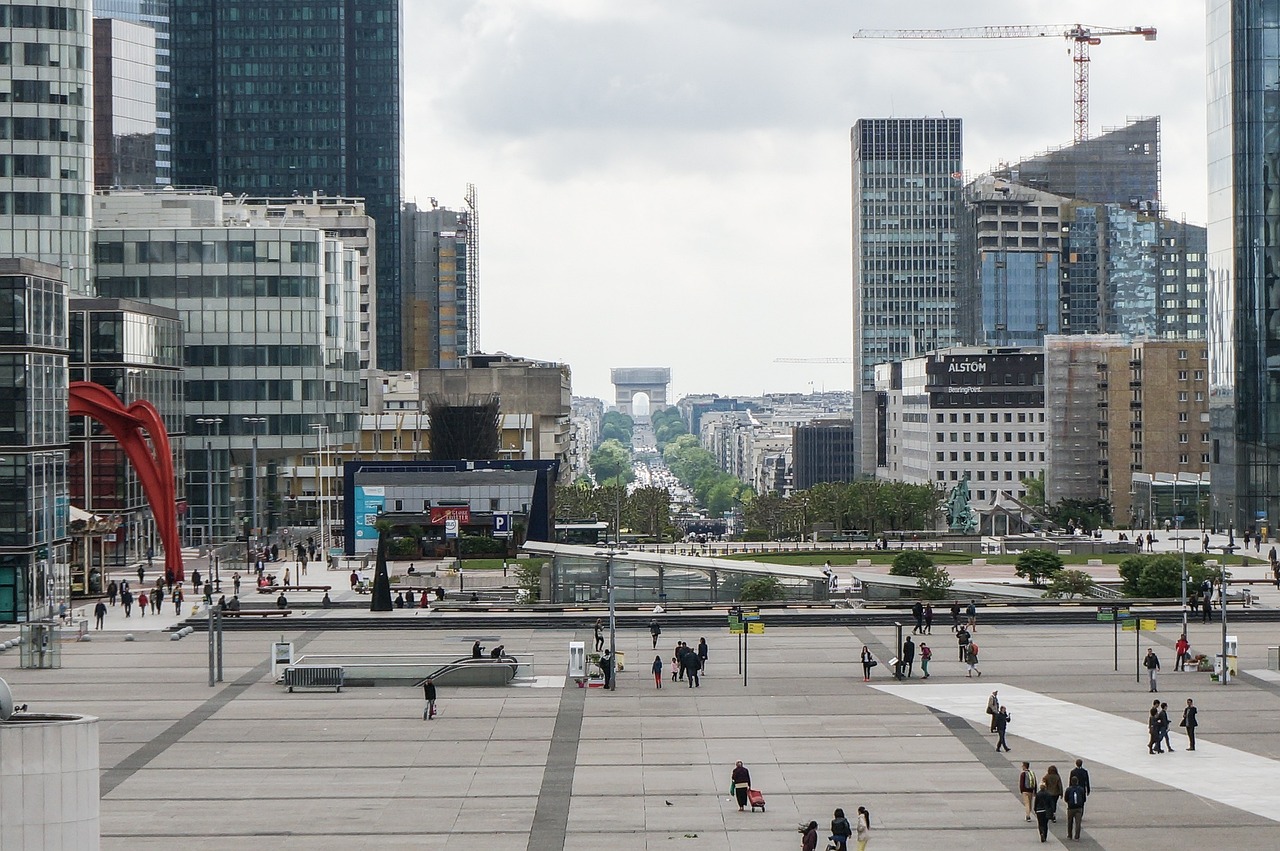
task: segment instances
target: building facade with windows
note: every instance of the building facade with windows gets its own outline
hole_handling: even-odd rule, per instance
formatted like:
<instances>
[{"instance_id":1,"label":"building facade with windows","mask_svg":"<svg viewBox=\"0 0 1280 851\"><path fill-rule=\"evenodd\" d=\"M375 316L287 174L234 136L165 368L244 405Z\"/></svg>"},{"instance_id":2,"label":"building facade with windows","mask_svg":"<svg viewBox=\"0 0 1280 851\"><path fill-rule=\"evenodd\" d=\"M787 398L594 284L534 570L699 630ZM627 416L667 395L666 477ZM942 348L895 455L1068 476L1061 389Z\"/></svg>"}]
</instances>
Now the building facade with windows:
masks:
<instances>
[{"instance_id":1,"label":"building facade with windows","mask_svg":"<svg viewBox=\"0 0 1280 851\"><path fill-rule=\"evenodd\" d=\"M155 185L169 185L171 181L172 165L170 62L170 17L173 0L93 0L92 12L95 19L108 19L118 22L128 22L145 26L152 30L154 51L153 63L154 77L155 162L154 167ZM117 182L105 183L99 179L97 186L128 185Z\"/></svg>"},{"instance_id":2,"label":"building facade with windows","mask_svg":"<svg viewBox=\"0 0 1280 851\"><path fill-rule=\"evenodd\" d=\"M0 29L7 39L0 43L0 100L5 104L0 120L0 257L26 257L58 267L71 295L89 294L91 288L89 211L93 182L92 137L92 23L89 0L41 0L31 4L0 4Z\"/></svg>"},{"instance_id":3,"label":"building facade with windows","mask_svg":"<svg viewBox=\"0 0 1280 851\"><path fill-rule=\"evenodd\" d=\"M1035 348L952 347L929 355L877 366L877 389L881 411L878 440L882 448L877 478L914 484L931 484L948 491L967 477L975 509L994 505L1003 495L1021 499L1027 495L1023 480L1037 477L1046 467L1046 394L1043 351Z\"/></svg>"},{"instance_id":4,"label":"building facade with windows","mask_svg":"<svg viewBox=\"0 0 1280 851\"><path fill-rule=\"evenodd\" d=\"M157 128L155 48L155 32L150 26L109 18L95 18L93 22L93 99L94 182L97 187L130 186L152 187L157 183Z\"/></svg>"},{"instance_id":5,"label":"building facade with windows","mask_svg":"<svg viewBox=\"0 0 1280 851\"><path fill-rule=\"evenodd\" d=\"M1114 522L1145 527L1168 518L1151 516L1144 500L1133 500L1134 474L1207 477L1210 470L1211 452L1209 418L1208 351L1204 340L1131 340L1121 335L1064 335L1045 338L1046 388L1050 439L1044 496L1051 505L1065 499L1110 501Z\"/></svg>"},{"instance_id":6,"label":"building facade with windows","mask_svg":"<svg viewBox=\"0 0 1280 851\"><path fill-rule=\"evenodd\" d=\"M861 447L859 431L853 422L846 420L817 420L807 424L793 427L791 453L793 487L797 490L805 490L822 482L852 482L858 477L858 464Z\"/></svg>"},{"instance_id":7,"label":"building facade with windows","mask_svg":"<svg viewBox=\"0 0 1280 851\"><path fill-rule=\"evenodd\" d=\"M220 192L274 197L319 194L363 199L376 225L376 367L401 369L401 229L402 173L401 0L295 0L286 4L264 4L258 0L174 0L172 22L174 183L214 187Z\"/></svg>"},{"instance_id":8,"label":"building facade with windows","mask_svg":"<svg viewBox=\"0 0 1280 851\"><path fill-rule=\"evenodd\" d=\"M1213 483L1212 519L1219 528L1230 525L1237 531L1280 524L1280 210L1273 201L1280 193L1280 94L1275 81L1280 75L1280 5L1272 0L1209 0L1208 11L1209 298Z\"/></svg>"},{"instance_id":9,"label":"building facade with windows","mask_svg":"<svg viewBox=\"0 0 1280 851\"><path fill-rule=\"evenodd\" d=\"M402 278L405 292L404 311L404 368L408 370L458 368L475 348L470 331L477 326L478 296L471 261L475 254L477 237L473 210L458 211L434 206L425 210L412 203L405 205L402 218L404 270Z\"/></svg>"},{"instance_id":10,"label":"building facade with windows","mask_svg":"<svg viewBox=\"0 0 1280 851\"><path fill-rule=\"evenodd\" d=\"M57 266L25 259L0 258L0 622L11 623L52 616L56 605L70 596L68 536L69 507L67 479L70 443L68 433L68 293Z\"/></svg>"},{"instance_id":11,"label":"building facade with windows","mask_svg":"<svg viewBox=\"0 0 1280 851\"><path fill-rule=\"evenodd\" d=\"M205 517L209 476L214 488L214 541L226 540L252 519L253 490L257 490L257 527L272 527L282 514L285 472L318 446L322 433L339 446L354 441L359 416L358 254L317 227L245 223L224 210L219 195L167 191L100 193L96 199L95 253L100 297L134 299L176 311L182 322L184 340L187 495L195 517ZM203 447L212 443L212 471ZM255 442L258 468L250 467Z\"/></svg>"},{"instance_id":12,"label":"building facade with windows","mask_svg":"<svg viewBox=\"0 0 1280 851\"><path fill-rule=\"evenodd\" d=\"M154 305L130 300L85 298L71 300L69 325L70 381L89 381L111 390L125 405L142 399L152 403L162 417L173 454L176 498L185 509L183 357L182 323L176 311ZM87 417L73 417L70 423L70 454L69 479L71 503L94 516L119 519L111 540L102 540L92 557L100 572L104 567L120 569L160 549L153 514L135 469L117 440L99 424ZM89 592L95 584L88 581L90 568L81 549L81 559L71 565L72 594ZM178 511L181 522L203 522L184 511Z\"/></svg>"}]
</instances>

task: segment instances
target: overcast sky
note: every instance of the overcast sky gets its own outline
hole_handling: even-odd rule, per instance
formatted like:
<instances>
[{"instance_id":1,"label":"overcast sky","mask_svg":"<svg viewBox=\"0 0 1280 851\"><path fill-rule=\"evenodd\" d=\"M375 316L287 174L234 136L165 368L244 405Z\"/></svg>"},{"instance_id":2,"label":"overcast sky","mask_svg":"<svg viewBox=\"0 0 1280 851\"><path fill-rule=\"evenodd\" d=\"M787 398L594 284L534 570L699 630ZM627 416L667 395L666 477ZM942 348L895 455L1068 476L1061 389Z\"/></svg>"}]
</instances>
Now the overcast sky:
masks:
<instances>
[{"instance_id":1,"label":"overcast sky","mask_svg":"<svg viewBox=\"0 0 1280 851\"><path fill-rule=\"evenodd\" d=\"M414 0L405 4L406 199L460 207L467 181L478 186L481 215L481 349L569 363L576 394L612 399L610 367L670 366L674 398L692 393L751 394L853 386L848 365L774 364L777 357L846 358L851 355L850 126L859 117L957 116L964 120L965 169L973 174L1071 141L1073 69L1066 40L862 41L849 37L860 28L909 28L1081 22L1101 26L1155 25L1159 38L1109 37L1093 49L1091 122L1094 133L1135 116L1162 115L1164 204L1172 216L1203 224L1205 213L1204 0L1057 0L448 0Z\"/></svg>"}]
</instances>

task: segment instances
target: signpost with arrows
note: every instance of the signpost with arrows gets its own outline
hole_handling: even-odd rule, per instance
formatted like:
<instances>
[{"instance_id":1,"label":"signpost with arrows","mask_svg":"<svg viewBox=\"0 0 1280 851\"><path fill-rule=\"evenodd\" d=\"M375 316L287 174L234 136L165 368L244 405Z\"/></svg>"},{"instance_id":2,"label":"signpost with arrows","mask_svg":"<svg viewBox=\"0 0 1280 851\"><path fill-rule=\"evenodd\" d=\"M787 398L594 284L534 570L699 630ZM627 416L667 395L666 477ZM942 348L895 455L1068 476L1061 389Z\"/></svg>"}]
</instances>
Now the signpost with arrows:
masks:
<instances>
[{"instance_id":1,"label":"signpost with arrows","mask_svg":"<svg viewBox=\"0 0 1280 851\"><path fill-rule=\"evenodd\" d=\"M1123 622L1121 628L1126 631L1133 631L1135 635L1135 681L1141 683L1141 677L1142 661L1140 647L1141 632L1148 631L1156 631L1157 623L1155 619L1129 618Z\"/></svg>"},{"instance_id":2,"label":"signpost with arrows","mask_svg":"<svg viewBox=\"0 0 1280 851\"><path fill-rule=\"evenodd\" d=\"M747 664L748 657L747 646L747 634L764 634L764 625L760 618L759 608L735 606L728 611L728 620L729 632L738 636L739 662L739 671L743 677L743 685L746 686L748 681Z\"/></svg>"},{"instance_id":3,"label":"signpost with arrows","mask_svg":"<svg viewBox=\"0 0 1280 851\"><path fill-rule=\"evenodd\" d=\"M1118 635L1121 620L1130 617L1130 610L1126 607L1110 606L1112 607L1100 607L1095 615L1098 622L1109 622L1113 623L1114 643L1114 670L1118 673Z\"/></svg>"}]
</instances>

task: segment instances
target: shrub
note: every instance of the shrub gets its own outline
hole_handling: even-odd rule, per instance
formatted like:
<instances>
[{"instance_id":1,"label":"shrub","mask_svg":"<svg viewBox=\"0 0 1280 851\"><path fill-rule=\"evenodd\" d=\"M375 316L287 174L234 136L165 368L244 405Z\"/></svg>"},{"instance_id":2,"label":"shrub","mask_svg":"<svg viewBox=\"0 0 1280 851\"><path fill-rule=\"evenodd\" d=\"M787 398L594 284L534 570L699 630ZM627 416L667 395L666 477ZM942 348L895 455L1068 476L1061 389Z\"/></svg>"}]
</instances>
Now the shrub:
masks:
<instances>
[{"instance_id":1,"label":"shrub","mask_svg":"<svg viewBox=\"0 0 1280 851\"><path fill-rule=\"evenodd\" d=\"M743 583L738 599L744 601L768 601L785 599L786 595L785 589L777 578L771 576L767 577L755 577Z\"/></svg>"},{"instance_id":2,"label":"shrub","mask_svg":"<svg viewBox=\"0 0 1280 851\"><path fill-rule=\"evenodd\" d=\"M925 567L921 568L917 576L917 581L921 598L928 600L939 600L944 598L948 589L952 586L952 580L945 568L935 566L931 563Z\"/></svg>"},{"instance_id":3,"label":"shrub","mask_svg":"<svg viewBox=\"0 0 1280 851\"><path fill-rule=\"evenodd\" d=\"M769 534L765 529L747 529L742 533L741 540L745 542L764 542L769 540Z\"/></svg>"},{"instance_id":4,"label":"shrub","mask_svg":"<svg viewBox=\"0 0 1280 851\"><path fill-rule=\"evenodd\" d=\"M1045 580L1053 577L1062 569L1063 563L1062 559L1055 553L1044 550L1032 549L1024 552L1018 557L1015 572L1019 576L1027 579L1035 585L1043 585Z\"/></svg>"},{"instance_id":5,"label":"shrub","mask_svg":"<svg viewBox=\"0 0 1280 851\"><path fill-rule=\"evenodd\" d=\"M520 560L515 573L517 587L525 592L524 601L531 604L539 602L541 591L541 578L543 563Z\"/></svg>"},{"instance_id":6,"label":"shrub","mask_svg":"<svg viewBox=\"0 0 1280 851\"><path fill-rule=\"evenodd\" d=\"M1089 596L1093 585L1093 579L1091 575L1081 570L1072 569L1059 571L1051 580L1045 595L1051 597L1064 597L1070 599L1078 596L1083 597Z\"/></svg>"},{"instance_id":7,"label":"shrub","mask_svg":"<svg viewBox=\"0 0 1280 851\"><path fill-rule=\"evenodd\" d=\"M933 559L921 552L913 550L909 550L901 553L894 558L890 571L890 575L915 577L919 577L924 569L934 567Z\"/></svg>"}]
</instances>

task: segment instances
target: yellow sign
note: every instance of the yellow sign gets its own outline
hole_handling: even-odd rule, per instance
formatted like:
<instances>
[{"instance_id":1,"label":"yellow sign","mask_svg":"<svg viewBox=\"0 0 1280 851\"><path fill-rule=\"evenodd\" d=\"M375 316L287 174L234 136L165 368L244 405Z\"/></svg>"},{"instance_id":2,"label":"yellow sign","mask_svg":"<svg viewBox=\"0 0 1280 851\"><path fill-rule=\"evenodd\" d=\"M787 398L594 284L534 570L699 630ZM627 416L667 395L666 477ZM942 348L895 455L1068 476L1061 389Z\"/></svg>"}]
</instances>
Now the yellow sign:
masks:
<instances>
[{"instance_id":1,"label":"yellow sign","mask_svg":"<svg viewBox=\"0 0 1280 851\"><path fill-rule=\"evenodd\" d=\"M1133 631L1137 630L1144 631L1157 631L1157 623L1155 619L1131 619L1123 621L1122 629L1126 631Z\"/></svg>"},{"instance_id":2,"label":"yellow sign","mask_svg":"<svg viewBox=\"0 0 1280 851\"><path fill-rule=\"evenodd\" d=\"M765 625L761 622L756 621L752 622L747 622L746 625L748 634L763 634L765 630Z\"/></svg>"}]
</instances>

